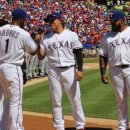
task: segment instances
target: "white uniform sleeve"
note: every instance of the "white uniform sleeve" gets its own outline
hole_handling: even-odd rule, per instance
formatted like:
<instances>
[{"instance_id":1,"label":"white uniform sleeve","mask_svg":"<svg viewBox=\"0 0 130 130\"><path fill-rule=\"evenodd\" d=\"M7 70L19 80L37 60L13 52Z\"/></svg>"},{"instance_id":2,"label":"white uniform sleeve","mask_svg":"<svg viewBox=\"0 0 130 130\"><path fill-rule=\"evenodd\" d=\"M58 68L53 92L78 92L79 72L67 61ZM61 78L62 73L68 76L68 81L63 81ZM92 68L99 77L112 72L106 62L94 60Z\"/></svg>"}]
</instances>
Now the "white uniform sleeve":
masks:
<instances>
[{"instance_id":1,"label":"white uniform sleeve","mask_svg":"<svg viewBox=\"0 0 130 130\"><path fill-rule=\"evenodd\" d=\"M83 47L80 41L79 42L79 37L78 36L74 31L72 34L72 45L73 45L72 49L76 49L83 48Z\"/></svg>"},{"instance_id":2,"label":"white uniform sleeve","mask_svg":"<svg viewBox=\"0 0 130 130\"><path fill-rule=\"evenodd\" d=\"M36 44L32 38L31 37L29 33L26 33L26 35L24 35L24 44L25 50L26 52L33 53L36 49Z\"/></svg>"},{"instance_id":3,"label":"white uniform sleeve","mask_svg":"<svg viewBox=\"0 0 130 130\"><path fill-rule=\"evenodd\" d=\"M101 44L99 50L99 55L101 55L107 57L108 55L107 42L107 36L105 35L102 39Z\"/></svg>"}]
</instances>

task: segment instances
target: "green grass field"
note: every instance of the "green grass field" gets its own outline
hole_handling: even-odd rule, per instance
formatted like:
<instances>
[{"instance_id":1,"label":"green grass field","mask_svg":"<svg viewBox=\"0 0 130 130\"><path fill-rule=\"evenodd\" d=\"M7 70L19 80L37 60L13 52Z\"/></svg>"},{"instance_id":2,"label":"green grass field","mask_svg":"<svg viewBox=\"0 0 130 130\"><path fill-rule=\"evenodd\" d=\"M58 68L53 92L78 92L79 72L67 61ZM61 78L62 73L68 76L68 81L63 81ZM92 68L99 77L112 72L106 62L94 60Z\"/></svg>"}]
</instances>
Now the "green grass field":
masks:
<instances>
[{"instance_id":1,"label":"green grass field","mask_svg":"<svg viewBox=\"0 0 130 130\"><path fill-rule=\"evenodd\" d=\"M113 90L111 86L111 84L107 85L102 84L100 80L99 70L98 69L94 70L90 70L86 69L88 70L84 70L84 77L82 81L80 81L81 95L82 103L85 115L85 116L89 117L106 118L113 119L117 119L116 104L115 98ZM47 81L34 85L33 85L29 87L25 87L24 89L23 100L23 110L36 112L45 113L51 113L51 106L49 90ZM63 98L63 113L66 115L71 115L71 107L68 101L68 99L65 92L64 91ZM129 116L130 118L130 113Z\"/></svg>"}]
</instances>

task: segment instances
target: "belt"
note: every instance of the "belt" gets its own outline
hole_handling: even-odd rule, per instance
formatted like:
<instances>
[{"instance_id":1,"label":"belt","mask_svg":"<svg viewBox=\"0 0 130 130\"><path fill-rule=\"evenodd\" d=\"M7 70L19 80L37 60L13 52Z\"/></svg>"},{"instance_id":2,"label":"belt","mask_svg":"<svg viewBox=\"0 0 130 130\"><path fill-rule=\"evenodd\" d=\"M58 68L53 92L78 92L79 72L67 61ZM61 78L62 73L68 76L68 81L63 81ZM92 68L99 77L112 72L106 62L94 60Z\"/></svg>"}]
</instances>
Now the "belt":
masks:
<instances>
[{"instance_id":1,"label":"belt","mask_svg":"<svg viewBox=\"0 0 130 130\"><path fill-rule=\"evenodd\" d=\"M66 69L71 67L75 65L70 65L72 66L64 66L58 67L56 68Z\"/></svg>"},{"instance_id":2,"label":"belt","mask_svg":"<svg viewBox=\"0 0 130 130\"><path fill-rule=\"evenodd\" d=\"M118 65L115 67L126 68L130 66L130 65L126 64L127 65Z\"/></svg>"}]
</instances>

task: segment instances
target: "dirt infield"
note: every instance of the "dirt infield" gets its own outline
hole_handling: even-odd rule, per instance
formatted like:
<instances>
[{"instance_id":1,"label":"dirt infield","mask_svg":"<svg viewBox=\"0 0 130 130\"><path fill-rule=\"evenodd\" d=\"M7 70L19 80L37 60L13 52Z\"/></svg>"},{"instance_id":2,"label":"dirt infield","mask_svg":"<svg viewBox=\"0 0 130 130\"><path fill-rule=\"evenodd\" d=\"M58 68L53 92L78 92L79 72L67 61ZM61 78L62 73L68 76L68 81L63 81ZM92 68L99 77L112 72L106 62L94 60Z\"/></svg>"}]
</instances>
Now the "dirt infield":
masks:
<instances>
[{"instance_id":1,"label":"dirt infield","mask_svg":"<svg viewBox=\"0 0 130 130\"><path fill-rule=\"evenodd\" d=\"M24 123L23 121L25 129L26 130L56 130L53 127L53 122L52 115L50 114L45 114L29 112L24 112ZM86 129L84 130L116 130L117 126L117 121L113 120L102 119L96 118L86 118ZM72 117L70 116L64 116L65 122L65 124L66 130L75 130L74 126L74 122ZM36 84L40 82L48 80L48 78L38 78L40 79L35 79L28 81L26 85L25 84L25 88L27 86L33 85L31 84ZM85 63L83 68L86 69L98 69L99 67L98 63Z\"/></svg>"},{"instance_id":2,"label":"dirt infield","mask_svg":"<svg viewBox=\"0 0 130 130\"><path fill-rule=\"evenodd\" d=\"M50 114L44 114L29 112L24 112L24 124L25 130L55 130L53 126L53 122L52 115ZM86 129L84 130L116 130L117 126L117 121L113 120L104 119L94 118L86 118ZM66 130L75 130L74 126L74 122L72 117L70 116L64 116L65 122L65 126Z\"/></svg>"},{"instance_id":3,"label":"dirt infield","mask_svg":"<svg viewBox=\"0 0 130 130\"><path fill-rule=\"evenodd\" d=\"M99 69L99 64L97 63L84 63L83 65L83 69Z\"/></svg>"}]
</instances>

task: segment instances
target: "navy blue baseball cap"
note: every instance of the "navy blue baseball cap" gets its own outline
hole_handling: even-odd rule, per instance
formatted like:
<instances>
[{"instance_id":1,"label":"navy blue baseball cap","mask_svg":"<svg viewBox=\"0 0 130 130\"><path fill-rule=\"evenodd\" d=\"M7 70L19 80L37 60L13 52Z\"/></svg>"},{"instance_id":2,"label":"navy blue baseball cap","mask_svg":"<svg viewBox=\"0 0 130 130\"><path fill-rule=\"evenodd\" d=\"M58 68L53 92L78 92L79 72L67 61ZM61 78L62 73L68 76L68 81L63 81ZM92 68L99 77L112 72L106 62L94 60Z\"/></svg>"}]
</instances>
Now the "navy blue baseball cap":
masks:
<instances>
[{"instance_id":1,"label":"navy blue baseball cap","mask_svg":"<svg viewBox=\"0 0 130 130\"><path fill-rule=\"evenodd\" d=\"M118 11L120 10L115 10L110 18L111 21L119 20L120 19L124 19L125 17L123 13L124 12Z\"/></svg>"},{"instance_id":2,"label":"navy blue baseball cap","mask_svg":"<svg viewBox=\"0 0 130 130\"><path fill-rule=\"evenodd\" d=\"M50 18L52 18L61 19L62 17L61 13L58 12L54 12L50 14Z\"/></svg>"},{"instance_id":3,"label":"navy blue baseball cap","mask_svg":"<svg viewBox=\"0 0 130 130\"><path fill-rule=\"evenodd\" d=\"M27 16L25 11L21 8L18 8L12 11L12 18L14 19L18 19L22 18L25 19L26 17Z\"/></svg>"},{"instance_id":4,"label":"navy blue baseball cap","mask_svg":"<svg viewBox=\"0 0 130 130\"><path fill-rule=\"evenodd\" d=\"M57 19L61 20L62 18L62 16L60 12L54 12L52 13L45 18L44 21L47 22L52 21L52 22Z\"/></svg>"}]
</instances>

